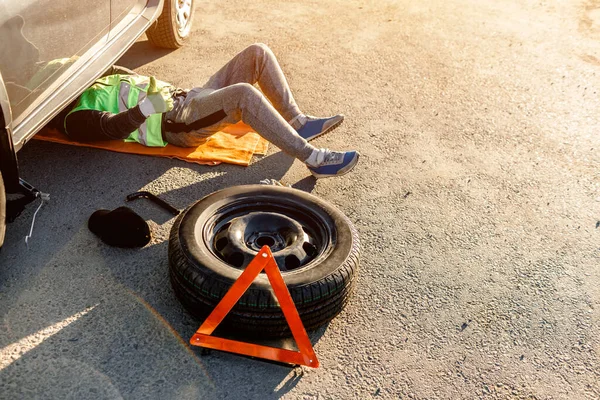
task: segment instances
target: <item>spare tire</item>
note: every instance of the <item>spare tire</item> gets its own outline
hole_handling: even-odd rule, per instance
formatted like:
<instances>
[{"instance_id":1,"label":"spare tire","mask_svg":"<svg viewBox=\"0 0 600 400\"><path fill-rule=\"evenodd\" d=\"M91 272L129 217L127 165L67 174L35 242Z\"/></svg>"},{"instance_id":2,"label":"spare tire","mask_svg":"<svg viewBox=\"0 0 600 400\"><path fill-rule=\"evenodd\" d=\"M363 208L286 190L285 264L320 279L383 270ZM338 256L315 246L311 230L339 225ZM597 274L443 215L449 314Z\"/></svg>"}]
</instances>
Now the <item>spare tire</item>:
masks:
<instances>
[{"instance_id":1,"label":"spare tire","mask_svg":"<svg viewBox=\"0 0 600 400\"><path fill-rule=\"evenodd\" d=\"M211 194L192 205L177 218L171 230L169 245L169 259L170 279L175 293L189 313L203 320L208 316L263 245L270 247L306 329L312 330L330 321L344 308L352 292L356 280L359 263L359 244L358 233L347 217L333 205L308 193L290 188L262 185L248 185L228 188ZM289 328L265 274L261 273L218 327L222 332L259 337L282 337L290 335Z\"/></svg>"}]
</instances>

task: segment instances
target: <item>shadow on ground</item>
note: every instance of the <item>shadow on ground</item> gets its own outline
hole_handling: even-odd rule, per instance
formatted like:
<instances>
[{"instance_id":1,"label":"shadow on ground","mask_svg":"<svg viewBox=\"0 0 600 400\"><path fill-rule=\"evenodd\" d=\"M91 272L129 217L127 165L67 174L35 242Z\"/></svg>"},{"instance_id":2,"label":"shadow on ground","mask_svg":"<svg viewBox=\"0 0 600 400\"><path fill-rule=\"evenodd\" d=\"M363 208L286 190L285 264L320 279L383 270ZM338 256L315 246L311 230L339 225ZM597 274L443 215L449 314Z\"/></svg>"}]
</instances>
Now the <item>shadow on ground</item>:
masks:
<instances>
[{"instance_id":1,"label":"shadow on ground","mask_svg":"<svg viewBox=\"0 0 600 400\"><path fill-rule=\"evenodd\" d=\"M143 249L129 250L107 247L87 230L87 218L98 208L112 209L125 204L126 194L145 189L153 182L161 188L161 177L173 169L179 174L190 174L197 178L195 183L169 190L167 184L160 196L180 209L216 190L234 185L258 183L263 178L281 179L291 166L294 159L280 152L258 159L249 168L227 165L212 167L189 164L180 161L121 154L82 148L74 148L48 143L32 142L20 154L23 176L51 195L51 202L40 211L29 250L22 244L36 206L32 203L18 220L9 226L7 239L0 262L0 322L6 334L0 341L0 391L27 397L41 393L54 398L74 397L79 398L194 398L207 396L213 398L277 398L293 388L301 378L298 370L218 352L202 356L199 348L191 349L187 342L201 323L186 313L173 294L168 279L167 243L173 217L147 200L141 199L127 204L152 223L156 234L152 243ZM310 191L314 186L314 178L308 176L293 186ZM324 327L310 334L314 344L325 331Z\"/></svg>"},{"instance_id":2,"label":"shadow on ground","mask_svg":"<svg viewBox=\"0 0 600 400\"><path fill-rule=\"evenodd\" d=\"M176 50L170 49L159 48L152 46L148 40L145 41L137 41L115 64L126 67L133 70L147 64L166 56Z\"/></svg>"}]
</instances>

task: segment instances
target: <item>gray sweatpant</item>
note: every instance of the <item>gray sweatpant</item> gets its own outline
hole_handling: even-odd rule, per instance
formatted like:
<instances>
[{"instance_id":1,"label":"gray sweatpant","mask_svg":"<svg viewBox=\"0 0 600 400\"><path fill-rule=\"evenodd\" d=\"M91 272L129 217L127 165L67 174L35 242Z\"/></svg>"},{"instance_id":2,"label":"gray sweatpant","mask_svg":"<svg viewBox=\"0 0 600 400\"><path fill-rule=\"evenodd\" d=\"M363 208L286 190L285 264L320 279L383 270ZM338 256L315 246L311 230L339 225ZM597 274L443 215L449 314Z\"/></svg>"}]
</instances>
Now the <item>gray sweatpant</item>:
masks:
<instances>
[{"instance_id":1,"label":"gray sweatpant","mask_svg":"<svg viewBox=\"0 0 600 400\"><path fill-rule=\"evenodd\" d=\"M189 91L185 100L175 105L174 109L166 114L166 119L176 123L191 124L201 119L222 118L218 122L194 131L177 133L165 131L165 141L180 147L194 147L204 142L206 138L230 124L242 121L249 125L263 137L287 153L304 162L315 149L293 129L288 122L301 113L296 104L284 75L272 51L265 44L254 44L243 50L211 77L203 87L195 88ZM261 92L253 86L256 82L260 86Z\"/></svg>"}]
</instances>

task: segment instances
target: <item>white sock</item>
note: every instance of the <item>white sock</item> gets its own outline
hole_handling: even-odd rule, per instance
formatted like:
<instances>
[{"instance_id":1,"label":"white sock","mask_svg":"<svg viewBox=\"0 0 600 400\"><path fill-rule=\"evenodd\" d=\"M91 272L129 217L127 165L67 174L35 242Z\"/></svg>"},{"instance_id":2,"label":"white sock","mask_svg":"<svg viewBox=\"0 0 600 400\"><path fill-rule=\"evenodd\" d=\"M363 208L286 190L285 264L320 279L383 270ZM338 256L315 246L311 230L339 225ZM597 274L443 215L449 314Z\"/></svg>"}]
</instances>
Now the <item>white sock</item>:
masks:
<instances>
[{"instance_id":1,"label":"white sock","mask_svg":"<svg viewBox=\"0 0 600 400\"><path fill-rule=\"evenodd\" d=\"M304 114L298 114L298 115L288 122L295 130L299 129L306 124L308 117Z\"/></svg>"},{"instance_id":2,"label":"white sock","mask_svg":"<svg viewBox=\"0 0 600 400\"><path fill-rule=\"evenodd\" d=\"M314 167L318 167L324 161L325 157L330 151L330 150L323 148L319 149L317 149L313 150L311 154L304 162L306 164L314 168Z\"/></svg>"}]
</instances>

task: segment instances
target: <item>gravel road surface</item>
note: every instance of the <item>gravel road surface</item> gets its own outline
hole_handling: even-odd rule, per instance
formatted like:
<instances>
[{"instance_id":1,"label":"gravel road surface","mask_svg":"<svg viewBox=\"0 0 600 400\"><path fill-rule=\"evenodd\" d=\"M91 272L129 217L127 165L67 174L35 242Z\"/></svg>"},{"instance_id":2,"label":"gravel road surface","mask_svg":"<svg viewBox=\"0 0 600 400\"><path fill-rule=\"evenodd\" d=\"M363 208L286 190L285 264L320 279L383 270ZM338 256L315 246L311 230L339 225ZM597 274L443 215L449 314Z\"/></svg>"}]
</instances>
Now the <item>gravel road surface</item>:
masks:
<instances>
[{"instance_id":1,"label":"gravel road surface","mask_svg":"<svg viewBox=\"0 0 600 400\"><path fill-rule=\"evenodd\" d=\"M600 1L458 0L411 1L407 0L238 1L198 2L193 37L184 48L171 52L156 50L143 38L121 59L122 64L186 88L200 84L235 53L253 42L266 42L278 56L302 109L315 116L343 112L347 120L334 132L316 140L317 147L360 150L362 157L356 171L344 177L315 181L304 166L272 146L267 156L254 159L249 168L226 165L199 166L177 161L32 142L19 153L23 177L51 195L51 202L40 211L28 250L23 242L36 207L33 203L9 229L0 259L0 399L257 399L482 398L567 399L600 399ZM167 241L173 218L143 199L131 206L149 220L156 237L146 248L133 251L107 247L86 229L87 218L96 209L122 206L126 194L143 189L157 193L180 209L219 188L259 182L263 178L277 179L333 202L354 221L361 235L363 252L358 287L348 308L327 326L312 334L321 364L320 369L293 369L216 352L204 356L186 344L199 324L181 308L170 287L167 274Z\"/></svg>"}]
</instances>

